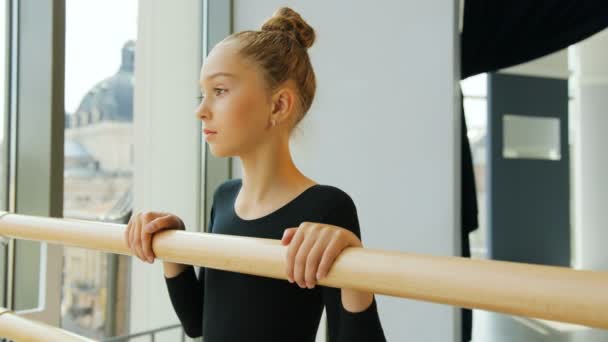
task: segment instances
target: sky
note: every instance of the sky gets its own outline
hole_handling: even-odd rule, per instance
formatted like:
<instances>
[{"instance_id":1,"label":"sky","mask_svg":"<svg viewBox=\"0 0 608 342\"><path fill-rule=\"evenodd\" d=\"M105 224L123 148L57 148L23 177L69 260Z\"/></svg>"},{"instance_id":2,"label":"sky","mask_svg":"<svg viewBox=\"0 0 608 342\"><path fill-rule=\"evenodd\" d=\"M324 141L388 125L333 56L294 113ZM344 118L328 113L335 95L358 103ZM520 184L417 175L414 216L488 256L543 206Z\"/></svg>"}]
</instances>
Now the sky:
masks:
<instances>
[{"instance_id":1,"label":"sky","mask_svg":"<svg viewBox=\"0 0 608 342\"><path fill-rule=\"evenodd\" d=\"M121 58L121 48L127 40L136 40L137 26L137 0L66 0L66 27L65 108L68 113L75 112L80 102L87 91L100 81L113 75L119 69Z\"/></svg>"},{"instance_id":2,"label":"sky","mask_svg":"<svg viewBox=\"0 0 608 342\"><path fill-rule=\"evenodd\" d=\"M84 95L98 82L113 75L118 70L121 60L121 48L127 40L136 40L137 30L137 0L66 0L65 104L65 110L69 113L74 113ZM6 23L5 0L0 0L0 46L5 46L5 27ZM4 138L4 120L0 120L0 143ZM5 65L6 59L6 50L0 52L0 65ZM4 109L5 97L0 96L0 109ZM6 70L0 67L0 80L4 79ZM4 83L0 82L0 94L5 94Z\"/></svg>"}]
</instances>

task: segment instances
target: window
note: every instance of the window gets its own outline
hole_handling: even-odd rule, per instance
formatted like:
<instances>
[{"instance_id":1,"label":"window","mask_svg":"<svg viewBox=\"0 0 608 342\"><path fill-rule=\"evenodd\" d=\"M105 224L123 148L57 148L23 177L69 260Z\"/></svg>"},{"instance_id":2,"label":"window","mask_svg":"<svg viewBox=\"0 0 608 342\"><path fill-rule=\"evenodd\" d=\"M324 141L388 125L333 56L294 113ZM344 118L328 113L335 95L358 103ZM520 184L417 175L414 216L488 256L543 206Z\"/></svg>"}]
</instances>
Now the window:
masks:
<instances>
[{"instance_id":1,"label":"window","mask_svg":"<svg viewBox=\"0 0 608 342\"><path fill-rule=\"evenodd\" d=\"M471 253L473 257L486 257L486 245L485 241L486 233L486 189L485 185L486 171L487 129L487 74L480 74L466 79L461 82L461 86L463 94L463 102L467 125L467 135L470 143L474 169L479 211L479 229L470 234Z\"/></svg>"},{"instance_id":2,"label":"window","mask_svg":"<svg viewBox=\"0 0 608 342\"><path fill-rule=\"evenodd\" d=\"M527 159L560 160L561 158L560 119L553 117L536 117L507 114L503 116L503 158L510 159Z\"/></svg>"},{"instance_id":3,"label":"window","mask_svg":"<svg viewBox=\"0 0 608 342\"><path fill-rule=\"evenodd\" d=\"M8 97L7 87L8 73L8 41L7 37L9 21L8 18L8 5L7 1L0 1L0 96L0 185L0 210L8 210L8 176L9 172L8 163L9 158L8 147L8 131L9 117L8 104L6 100ZM7 247L0 243L0 306L6 307L5 298L6 259Z\"/></svg>"},{"instance_id":4,"label":"window","mask_svg":"<svg viewBox=\"0 0 608 342\"><path fill-rule=\"evenodd\" d=\"M120 223L127 223L132 209L132 172L134 60L137 28L137 0L100 0L90 1L66 0L65 87L64 200L64 217ZM61 327L81 335L96 339L125 333L128 309L126 289L128 258L79 248L65 248L62 278Z\"/></svg>"}]
</instances>

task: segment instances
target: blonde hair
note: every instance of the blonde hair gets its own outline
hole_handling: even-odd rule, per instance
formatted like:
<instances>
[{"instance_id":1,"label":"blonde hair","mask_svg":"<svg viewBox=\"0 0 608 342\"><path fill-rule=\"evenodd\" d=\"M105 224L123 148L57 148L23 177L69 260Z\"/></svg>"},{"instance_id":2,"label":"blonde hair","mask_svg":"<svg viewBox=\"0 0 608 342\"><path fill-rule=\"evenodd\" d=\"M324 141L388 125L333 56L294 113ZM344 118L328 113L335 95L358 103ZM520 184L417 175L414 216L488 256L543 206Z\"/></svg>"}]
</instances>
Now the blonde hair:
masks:
<instances>
[{"instance_id":1,"label":"blonde hair","mask_svg":"<svg viewBox=\"0 0 608 342\"><path fill-rule=\"evenodd\" d=\"M272 91L286 81L293 80L297 87L299 104L301 113L296 123L300 121L311 107L316 90L316 78L309 57L307 49L311 47L315 40L315 31L302 18L298 13L287 7L279 9L263 24L260 31L244 31L233 34L225 40L237 39L240 46L239 52L245 57L258 64L263 72L269 87Z\"/></svg>"}]
</instances>

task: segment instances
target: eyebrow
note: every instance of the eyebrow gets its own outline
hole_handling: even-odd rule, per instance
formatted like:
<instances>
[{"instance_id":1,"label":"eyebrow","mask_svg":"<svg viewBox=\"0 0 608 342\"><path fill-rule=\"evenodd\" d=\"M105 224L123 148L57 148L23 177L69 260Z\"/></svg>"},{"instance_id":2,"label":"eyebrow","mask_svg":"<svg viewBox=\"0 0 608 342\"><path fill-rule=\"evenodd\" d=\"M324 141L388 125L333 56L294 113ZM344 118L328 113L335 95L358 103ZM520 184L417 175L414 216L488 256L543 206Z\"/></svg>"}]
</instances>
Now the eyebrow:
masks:
<instances>
[{"instance_id":1,"label":"eyebrow","mask_svg":"<svg viewBox=\"0 0 608 342\"><path fill-rule=\"evenodd\" d=\"M214 78L222 76L227 77L235 77L235 75L230 73L224 72L218 72L213 74L208 77L205 78L208 80L210 80Z\"/></svg>"}]
</instances>

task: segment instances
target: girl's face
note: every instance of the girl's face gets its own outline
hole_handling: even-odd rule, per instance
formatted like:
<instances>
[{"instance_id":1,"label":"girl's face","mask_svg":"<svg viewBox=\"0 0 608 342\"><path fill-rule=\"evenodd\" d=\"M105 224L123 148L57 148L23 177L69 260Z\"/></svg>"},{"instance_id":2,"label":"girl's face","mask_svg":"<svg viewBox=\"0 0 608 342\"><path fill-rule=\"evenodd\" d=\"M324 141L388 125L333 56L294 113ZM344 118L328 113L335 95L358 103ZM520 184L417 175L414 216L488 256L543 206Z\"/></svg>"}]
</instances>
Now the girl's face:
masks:
<instances>
[{"instance_id":1,"label":"girl's face","mask_svg":"<svg viewBox=\"0 0 608 342\"><path fill-rule=\"evenodd\" d=\"M262 74L258 67L238 54L238 46L233 41L217 45L210 53L201 70L200 83L202 99L196 112L197 117L203 121L203 133L213 155L220 157L239 156L247 153L263 143L268 139L269 125L271 110L271 98Z\"/></svg>"}]
</instances>

